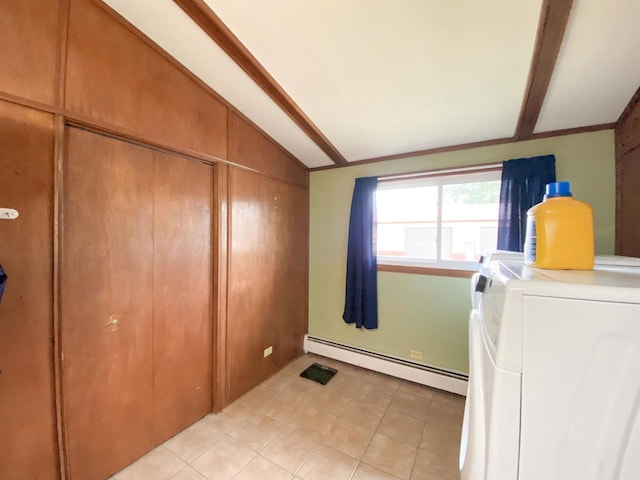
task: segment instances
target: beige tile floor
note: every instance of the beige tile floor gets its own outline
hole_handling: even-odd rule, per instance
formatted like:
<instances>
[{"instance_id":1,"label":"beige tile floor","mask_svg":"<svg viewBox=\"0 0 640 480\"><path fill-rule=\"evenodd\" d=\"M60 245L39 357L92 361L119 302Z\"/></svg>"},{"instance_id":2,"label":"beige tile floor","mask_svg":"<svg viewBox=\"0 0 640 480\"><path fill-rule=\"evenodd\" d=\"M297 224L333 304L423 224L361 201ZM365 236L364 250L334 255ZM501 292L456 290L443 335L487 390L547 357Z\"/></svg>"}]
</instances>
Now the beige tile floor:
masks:
<instances>
[{"instance_id":1,"label":"beige tile floor","mask_svg":"<svg viewBox=\"0 0 640 480\"><path fill-rule=\"evenodd\" d=\"M457 462L464 403L463 397L416 384L314 355L309 354L301 357L216 415L208 415L113 476L112 480L403 480L440 480L459 479ZM340 371L326 386L299 377L299 373L315 361L336 368Z\"/></svg>"}]
</instances>

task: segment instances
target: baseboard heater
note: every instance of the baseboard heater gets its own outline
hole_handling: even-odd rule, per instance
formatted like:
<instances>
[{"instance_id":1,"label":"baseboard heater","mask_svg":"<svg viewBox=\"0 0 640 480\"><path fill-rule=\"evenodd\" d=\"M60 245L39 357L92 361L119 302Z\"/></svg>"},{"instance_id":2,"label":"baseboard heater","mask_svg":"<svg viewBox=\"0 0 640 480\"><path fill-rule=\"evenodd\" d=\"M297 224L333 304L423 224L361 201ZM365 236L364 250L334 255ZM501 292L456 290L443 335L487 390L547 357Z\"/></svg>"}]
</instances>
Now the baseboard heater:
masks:
<instances>
[{"instance_id":1,"label":"baseboard heater","mask_svg":"<svg viewBox=\"0 0 640 480\"><path fill-rule=\"evenodd\" d=\"M304 351L313 353L389 375L432 387L466 396L468 375L462 373L431 366L380 353L374 352L314 336L305 335L304 344Z\"/></svg>"}]
</instances>

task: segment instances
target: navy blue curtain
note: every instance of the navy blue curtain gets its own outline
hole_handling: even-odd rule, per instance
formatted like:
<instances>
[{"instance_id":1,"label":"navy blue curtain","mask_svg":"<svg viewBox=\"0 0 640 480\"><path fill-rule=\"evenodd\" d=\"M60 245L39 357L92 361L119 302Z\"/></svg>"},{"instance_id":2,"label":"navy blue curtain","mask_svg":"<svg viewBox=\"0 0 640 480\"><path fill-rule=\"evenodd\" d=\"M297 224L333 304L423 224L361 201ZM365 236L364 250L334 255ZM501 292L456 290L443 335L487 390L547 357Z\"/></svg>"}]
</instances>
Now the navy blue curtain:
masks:
<instances>
[{"instance_id":1,"label":"navy blue curtain","mask_svg":"<svg viewBox=\"0 0 640 480\"><path fill-rule=\"evenodd\" d=\"M0 300L1 302L2 298L6 282L8 278L1 266L0 264Z\"/></svg>"},{"instance_id":2,"label":"navy blue curtain","mask_svg":"<svg viewBox=\"0 0 640 480\"><path fill-rule=\"evenodd\" d=\"M536 157L516 159L503 162L500 196L498 235L498 249L519 252L523 251L526 232L526 226L527 210L543 200L546 185L556 181L555 162L554 154Z\"/></svg>"},{"instance_id":3,"label":"navy blue curtain","mask_svg":"<svg viewBox=\"0 0 640 480\"><path fill-rule=\"evenodd\" d=\"M346 323L355 323L357 328L376 329L378 324L377 287L377 261L374 237L375 219L375 207L377 183L377 177L356 178L353 194L350 217L347 259L346 286L345 304L343 318Z\"/></svg>"}]
</instances>

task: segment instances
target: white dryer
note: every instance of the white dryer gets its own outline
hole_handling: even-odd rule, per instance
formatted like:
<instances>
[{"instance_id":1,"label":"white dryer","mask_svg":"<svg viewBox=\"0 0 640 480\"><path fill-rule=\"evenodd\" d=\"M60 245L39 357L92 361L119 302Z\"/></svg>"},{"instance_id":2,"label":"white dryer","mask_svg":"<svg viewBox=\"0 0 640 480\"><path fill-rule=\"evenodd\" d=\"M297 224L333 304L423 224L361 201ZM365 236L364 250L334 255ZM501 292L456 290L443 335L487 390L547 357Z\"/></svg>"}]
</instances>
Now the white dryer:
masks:
<instances>
[{"instance_id":1,"label":"white dryer","mask_svg":"<svg viewBox=\"0 0 640 480\"><path fill-rule=\"evenodd\" d=\"M640 480L640 286L640 267L637 259L627 260L620 257L608 257L597 260L594 271L553 271L528 268L519 259L495 258L483 264L478 286L480 292L470 317L470 373L460 454L461 477L466 480Z\"/></svg>"}]
</instances>

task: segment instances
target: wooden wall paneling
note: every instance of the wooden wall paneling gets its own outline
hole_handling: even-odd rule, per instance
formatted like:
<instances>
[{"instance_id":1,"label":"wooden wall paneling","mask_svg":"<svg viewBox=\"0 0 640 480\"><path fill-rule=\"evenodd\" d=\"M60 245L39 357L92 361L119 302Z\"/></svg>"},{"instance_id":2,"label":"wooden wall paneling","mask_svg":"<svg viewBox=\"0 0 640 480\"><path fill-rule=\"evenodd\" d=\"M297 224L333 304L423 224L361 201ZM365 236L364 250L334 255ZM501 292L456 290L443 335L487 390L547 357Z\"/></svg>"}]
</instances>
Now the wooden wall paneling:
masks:
<instances>
[{"instance_id":1,"label":"wooden wall paneling","mask_svg":"<svg viewBox=\"0 0 640 480\"><path fill-rule=\"evenodd\" d=\"M24 0L16 1L6 0L0 2L0 56L2 63L0 70L0 91L52 106L56 100L57 59L59 46L60 0Z\"/></svg>"},{"instance_id":2,"label":"wooden wall paneling","mask_svg":"<svg viewBox=\"0 0 640 480\"><path fill-rule=\"evenodd\" d=\"M63 253L61 260L61 336L63 360L63 395L70 478L83 480L104 479L154 447L152 396L153 181L154 161L153 151L74 128L68 128L68 155L64 166Z\"/></svg>"},{"instance_id":3,"label":"wooden wall paneling","mask_svg":"<svg viewBox=\"0 0 640 480\"><path fill-rule=\"evenodd\" d=\"M637 193L640 189L640 87L630 101L620 118L615 132L616 152L616 253L622 255L640 256L640 231L637 220L637 214L640 201Z\"/></svg>"},{"instance_id":4,"label":"wooden wall paneling","mask_svg":"<svg viewBox=\"0 0 640 480\"><path fill-rule=\"evenodd\" d=\"M302 190L298 189L294 191L294 200L295 204L293 218L294 226L297 237L297 241L295 245L294 253L291 258L293 264L295 283L297 286L293 300L295 306L294 327L294 354L297 355L303 352L303 345L304 337L308 332L309 261L309 188Z\"/></svg>"},{"instance_id":5,"label":"wooden wall paneling","mask_svg":"<svg viewBox=\"0 0 640 480\"><path fill-rule=\"evenodd\" d=\"M130 25L115 14L89 0L71 0L68 41L65 106L70 112L105 123L106 127L127 129L158 141L166 146L177 146L227 159L226 143L227 129L227 107L143 40Z\"/></svg>"},{"instance_id":6,"label":"wooden wall paneling","mask_svg":"<svg viewBox=\"0 0 640 480\"><path fill-rule=\"evenodd\" d=\"M616 148L615 171L615 177L616 187L615 192L616 196L615 205L615 254L620 255L622 243L623 227L622 220L622 197L621 193L622 183L622 173L621 156L617 142L617 131L616 133Z\"/></svg>"},{"instance_id":7,"label":"wooden wall paneling","mask_svg":"<svg viewBox=\"0 0 640 480\"><path fill-rule=\"evenodd\" d=\"M277 187L277 221L274 227L277 231L277 243L274 247L272 253L275 257L275 262L278 276L277 280L275 316L276 343L278 347L274 352L278 367L283 366L293 358L302 353L303 338L308 328L307 314L308 244L307 230L308 216L308 190L278 182Z\"/></svg>"},{"instance_id":8,"label":"wooden wall paneling","mask_svg":"<svg viewBox=\"0 0 640 480\"><path fill-rule=\"evenodd\" d=\"M5 480L41 479L45 480L58 478L58 465L56 441L56 419L54 406L52 292L52 260L54 121L51 115L0 101L0 207L17 209L20 216L14 220L0 220L0 261L8 277L0 308L0 477ZM9 2L3 2L0 9L6 9Z\"/></svg>"},{"instance_id":9,"label":"wooden wall paneling","mask_svg":"<svg viewBox=\"0 0 640 480\"><path fill-rule=\"evenodd\" d=\"M228 186L229 176L229 169L227 165L218 164L214 165L214 217L213 240L214 245L213 296L213 344L214 350L213 373L213 386L212 411L219 412L230 402L228 361L227 356L227 309L228 287L228 258L229 190Z\"/></svg>"},{"instance_id":10,"label":"wooden wall paneling","mask_svg":"<svg viewBox=\"0 0 640 480\"><path fill-rule=\"evenodd\" d=\"M621 154L625 154L631 150L640 146L640 101L638 105L619 129L618 140L619 150Z\"/></svg>"},{"instance_id":11,"label":"wooden wall paneling","mask_svg":"<svg viewBox=\"0 0 640 480\"><path fill-rule=\"evenodd\" d=\"M289 183L305 187L308 185L308 179L307 168L303 166L295 159L256 128L233 111L231 115L229 158L232 162L249 167Z\"/></svg>"},{"instance_id":12,"label":"wooden wall paneling","mask_svg":"<svg viewBox=\"0 0 640 480\"><path fill-rule=\"evenodd\" d=\"M616 130L616 151L618 155L622 155L639 146L640 146L640 88L638 88L622 115Z\"/></svg>"},{"instance_id":13,"label":"wooden wall paneling","mask_svg":"<svg viewBox=\"0 0 640 480\"><path fill-rule=\"evenodd\" d=\"M200 163L155 152L154 195L154 215L153 358L154 380L153 409L157 444L169 438L211 411L212 385L212 260L212 231L213 167Z\"/></svg>"},{"instance_id":14,"label":"wooden wall paneling","mask_svg":"<svg viewBox=\"0 0 640 480\"><path fill-rule=\"evenodd\" d=\"M58 44L56 64L57 68L56 89L56 100L55 105L62 109L65 103L65 84L67 51L69 18L70 0L57 0L60 2L59 11Z\"/></svg>"},{"instance_id":15,"label":"wooden wall paneling","mask_svg":"<svg viewBox=\"0 0 640 480\"><path fill-rule=\"evenodd\" d=\"M617 210L616 253L622 255L640 257L640 222L638 222L638 213L640 209L640 167L640 146L631 151L619 156L617 160L618 176L618 201Z\"/></svg>"},{"instance_id":16,"label":"wooden wall paneling","mask_svg":"<svg viewBox=\"0 0 640 480\"><path fill-rule=\"evenodd\" d=\"M307 330L308 199L307 190L251 172L238 169L230 169L230 217L228 320L228 356L230 364L230 399L236 399L275 372L302 351L303 337ZM268 346L273 346L273 354L265 358L262 353Z\"/></svg>"},{"instance_id":17,"label":"wooden wall paneling","mask_svg":"<svg viewBox=\"0 0 640 480\"><path fill-rule=\"evenodd\" d=\"M263 350L273 345L276 339L275 332L274 303L278 288L275 251L279 234L274 226L276 222L276 182L268 177L233 167L230 171L230 219L228 301L228 322L227 343L229 367L230 397L234 400L255 386L275 371L274 355L264 358Z\"/></svg>"},{"instance_id":18,"label":"wooden wall paneling","mask_svg":"<svg viewBox=\"0 0 640 480\"><path fill-rule=\"evenodd\" d=\"M63 168L66 151L66 143L65 138L66 128L63 115L55 115L55 129L53 199L53 336L52 340L54 357L53 363L55 394L55 405L57 429L58 456L61 478L67 479L66 469L67 465L64 413L62 406L62 359L61 336L60 301L60 269L62 220Z\"/></svg>"}]
</instances>

